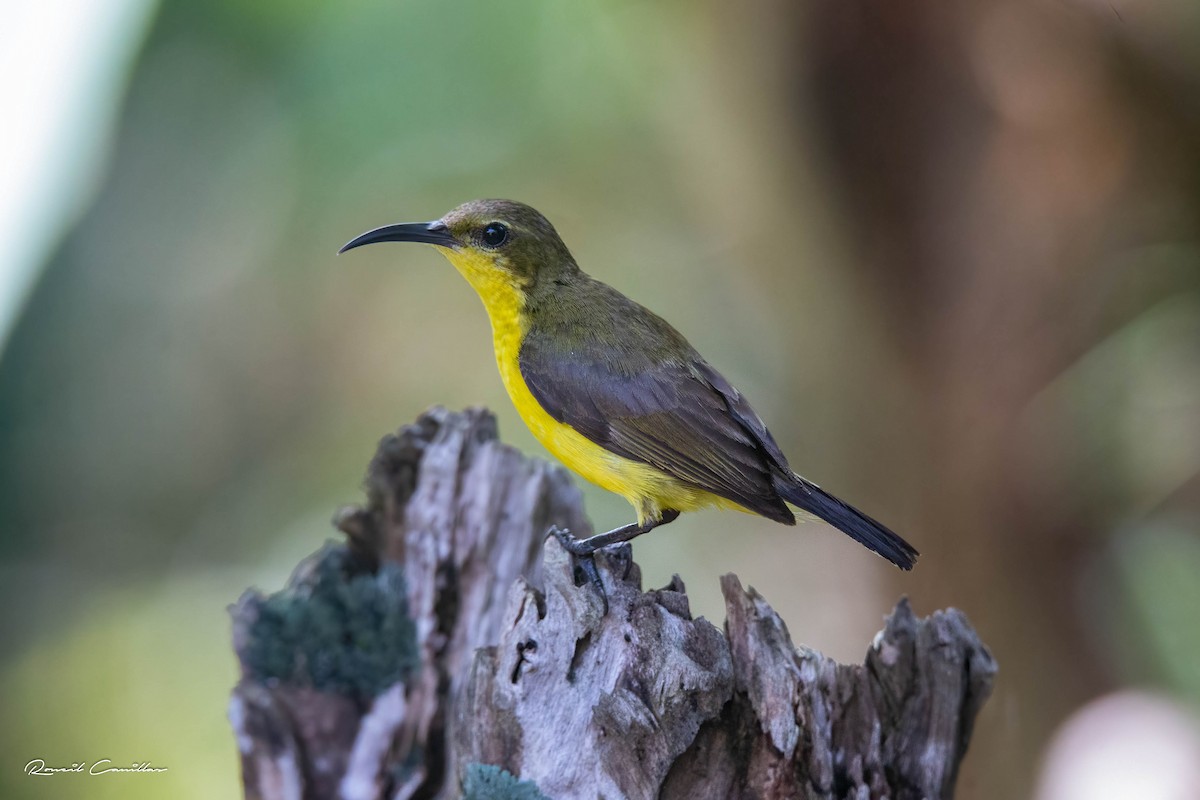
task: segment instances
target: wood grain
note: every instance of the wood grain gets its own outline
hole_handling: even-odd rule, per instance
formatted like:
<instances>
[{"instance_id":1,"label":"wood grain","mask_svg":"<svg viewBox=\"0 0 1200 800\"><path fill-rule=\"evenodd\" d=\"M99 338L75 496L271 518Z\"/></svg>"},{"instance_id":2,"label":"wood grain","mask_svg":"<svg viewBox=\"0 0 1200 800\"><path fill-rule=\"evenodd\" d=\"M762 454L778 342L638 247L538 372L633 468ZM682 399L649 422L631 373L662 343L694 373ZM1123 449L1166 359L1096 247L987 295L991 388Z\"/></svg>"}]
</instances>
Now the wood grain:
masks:
<instances>
[{"instance_id":1,"label":"wood grain","mask_svg":"<svg viewBox=\"0 0 1200 800\"><path fill-rule=\"evenodd\" d=\"M578 491L561 468L526 458L498 441L493 416L477 408L462 413L433 409L395 435L384 438L366 476L367 505L338 512L336 523L347 541L327 547L298 568L285 591L270 597L250 591L234 607L234 644L243 668L229 711L241 757L245 797L267 800L461 798L465 779L475 796L572 798L950 798L975 716L990 692L996 665L962 613L952 609L918 619L903 599L868 649L863 665L840 665L805 647L794 647L785 624L754 589L745 590L735 575L721 579L727 609L724 629L692 616L682 580L645 592L628 545L596 558L611 610L605 613L554 538L544 535L551 523L589 534ZM340 640L348 653L304 648L305 625L319 625L322 642ZM404 642L374 639L370 620L387 620ZM389 614L403 607L414 624L399 631ZM363 582L398 566L405 580ZM354 673L329 677L326 660ZM404 675L388 686L377 677Z\"/></svg>"}]
</instances>

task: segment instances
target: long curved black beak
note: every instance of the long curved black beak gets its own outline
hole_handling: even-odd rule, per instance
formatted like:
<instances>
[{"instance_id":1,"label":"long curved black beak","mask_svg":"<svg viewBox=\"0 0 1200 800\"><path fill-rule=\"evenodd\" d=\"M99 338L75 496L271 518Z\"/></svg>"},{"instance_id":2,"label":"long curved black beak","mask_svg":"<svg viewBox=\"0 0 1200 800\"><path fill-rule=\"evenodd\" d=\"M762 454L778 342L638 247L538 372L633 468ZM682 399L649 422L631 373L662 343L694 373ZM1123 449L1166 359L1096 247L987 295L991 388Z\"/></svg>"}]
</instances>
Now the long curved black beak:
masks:
<instances>
[{"instance_id":1,"label":"long curved black beak","mask_svg":"<svg viewBox=\"0 0 1200 800\"><path fill-rule=\"evenodd\" d=\"M407 223L388 225L371 230L351 240L338 250L339 254L364 245L382 242L411 242L424 243L450 247L457 245L457 241L441 221L424 223Z\"/></svg>"}]
</instances>

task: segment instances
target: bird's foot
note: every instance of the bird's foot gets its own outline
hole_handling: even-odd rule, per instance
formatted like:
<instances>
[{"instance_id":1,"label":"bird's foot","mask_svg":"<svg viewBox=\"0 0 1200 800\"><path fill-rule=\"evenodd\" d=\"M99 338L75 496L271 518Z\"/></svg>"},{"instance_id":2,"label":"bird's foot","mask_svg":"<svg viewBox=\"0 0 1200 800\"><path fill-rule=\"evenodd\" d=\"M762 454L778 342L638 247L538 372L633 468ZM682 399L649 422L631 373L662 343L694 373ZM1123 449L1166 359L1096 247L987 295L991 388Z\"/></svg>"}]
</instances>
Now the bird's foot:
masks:
<instances>
[{"instance_id":1,"label":"bird's foot","mask_svg":"<svg viewBox=\"0 0 1200 800\"><path fill-rule=\"evenodd\" d=\"M573 557L575 571L575 581L577 586L587 581L595 588L602 602L602 614L607 615L609 608L607 594L597 568L594 556L598 548L594 545L573 536L568 530L553 525L548 533L552 534L563 549Z\"/></svg>"},{"instance_id":2,"label":"bird's foot","mask_svg":"<svg viewBox=\"0 0 1200 800\"><path fill-rule=\"evenodd\" d=\"M571 534L569 530L556 526L552 526L549 532L567 552L574 556L581 557L593 555L598 548L588 539L580 539Z\"/></svg>"}]
</instances>

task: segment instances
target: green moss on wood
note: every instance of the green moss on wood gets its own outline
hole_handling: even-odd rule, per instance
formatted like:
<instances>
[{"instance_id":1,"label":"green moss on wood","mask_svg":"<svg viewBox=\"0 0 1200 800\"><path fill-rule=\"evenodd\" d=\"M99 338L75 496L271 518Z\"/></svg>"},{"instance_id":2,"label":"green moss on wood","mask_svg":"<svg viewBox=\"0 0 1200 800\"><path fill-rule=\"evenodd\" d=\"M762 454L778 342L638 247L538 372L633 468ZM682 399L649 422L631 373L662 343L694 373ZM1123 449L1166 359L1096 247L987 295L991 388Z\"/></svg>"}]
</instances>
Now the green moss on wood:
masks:
<instances>
[{"instance_id":1,"label":"green moss on wood","mask_svg":"<svg viewBox=\"0 0 1200 800\"><path fill-rule=\"evenodd\" d=\"M316 689L370 697L407 678L417 664L415 628L409 616L403 572L395 564L383 564L375 572L354 570L352 557L344 547L330 545L297 573L283 590L256 601L241 659L251 676L260 681L275 679Z\"/></svg>"}]
</instances>

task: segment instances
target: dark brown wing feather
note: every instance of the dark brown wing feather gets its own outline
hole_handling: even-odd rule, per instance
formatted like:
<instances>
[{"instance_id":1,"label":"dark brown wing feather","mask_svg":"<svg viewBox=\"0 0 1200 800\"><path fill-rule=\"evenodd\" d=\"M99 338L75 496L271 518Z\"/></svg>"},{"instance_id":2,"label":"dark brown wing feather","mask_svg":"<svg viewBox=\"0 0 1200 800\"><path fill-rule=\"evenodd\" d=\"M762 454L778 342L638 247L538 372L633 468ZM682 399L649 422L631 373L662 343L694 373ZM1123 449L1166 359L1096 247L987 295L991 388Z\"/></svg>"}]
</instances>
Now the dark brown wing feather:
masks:
<instances>
[{"instance_id":1,"label":"dark brown wing feather","mask_svg":"<svg viewBox=\"0 0 1200 800\"><path fill-rule=\"evenodd\" d=\"M553 417L613 453L653 466L683 482L730 500L771 519L790 524L795 518L775 489L773 475L782 472L791 476L784 457L759 418L735 389L711 367L664 321L622 297L638 318L613 320L623 331L615 340L532 327L526 336L518 359L523 377L537 401Z\"/></svg>"}]
</instances>

